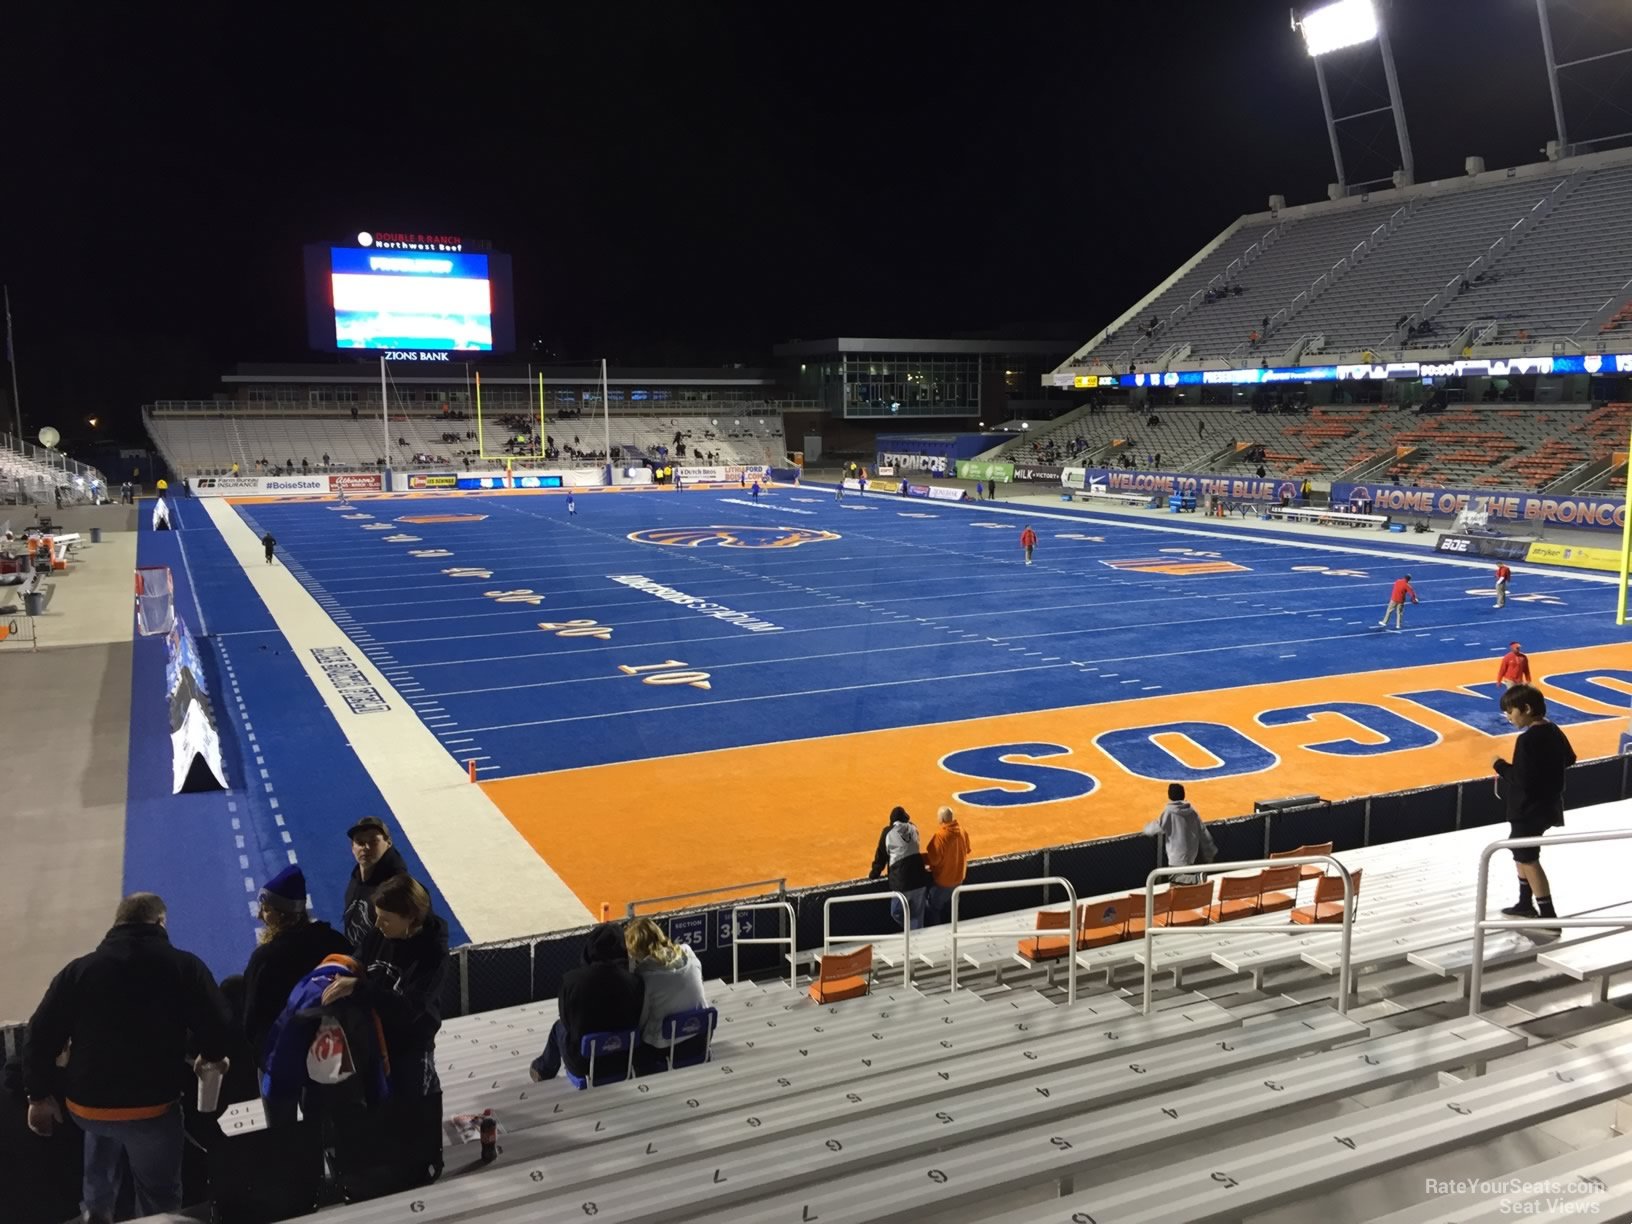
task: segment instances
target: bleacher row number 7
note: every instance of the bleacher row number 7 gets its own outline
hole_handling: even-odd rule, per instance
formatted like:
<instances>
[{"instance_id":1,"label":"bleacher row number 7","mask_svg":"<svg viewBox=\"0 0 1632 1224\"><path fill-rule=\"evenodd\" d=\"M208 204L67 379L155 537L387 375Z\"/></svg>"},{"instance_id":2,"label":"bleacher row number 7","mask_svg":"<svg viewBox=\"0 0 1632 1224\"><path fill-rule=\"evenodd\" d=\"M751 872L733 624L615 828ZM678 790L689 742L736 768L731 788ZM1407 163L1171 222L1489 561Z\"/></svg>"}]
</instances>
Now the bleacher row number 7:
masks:
<instances>
[{"instance_id":1,"label":"bleacher row number 7","mask_svg":"<svg viewBox=\"0 0 1632 1224\"><path fill-rule=\"evenodd\" d=\"M641 675L644 684L657 686L684 685L706 690L711 689L710 673L691 669L685 662L671 659L662 663L635 666L618 665L620 671L629 676Z\"/></svg>"}]
</instances>

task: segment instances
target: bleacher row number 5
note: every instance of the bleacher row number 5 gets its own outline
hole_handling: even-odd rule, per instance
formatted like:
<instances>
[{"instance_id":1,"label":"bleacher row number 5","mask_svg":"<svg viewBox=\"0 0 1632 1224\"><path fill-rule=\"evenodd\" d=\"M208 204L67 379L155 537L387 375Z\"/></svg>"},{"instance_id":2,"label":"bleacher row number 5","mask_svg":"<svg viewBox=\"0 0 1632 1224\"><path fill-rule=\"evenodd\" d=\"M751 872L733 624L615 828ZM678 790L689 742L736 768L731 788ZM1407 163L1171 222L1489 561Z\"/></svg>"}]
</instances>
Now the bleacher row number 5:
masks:
<instances>
[{"instance_id":1,"label":"bleacher row number 5","mask_svg":"<svg viewBox=\"0 0 1632 1224\"><path fill-rule=\"evenodd\" d=\"M629 676L641 675L644 684L660 686L685 685L706 690L711 689L710 673L692 669L685 662L671 659L662 663L633 666L629 665L619 665L619 670Z\"/></svg>"}]
</instances>

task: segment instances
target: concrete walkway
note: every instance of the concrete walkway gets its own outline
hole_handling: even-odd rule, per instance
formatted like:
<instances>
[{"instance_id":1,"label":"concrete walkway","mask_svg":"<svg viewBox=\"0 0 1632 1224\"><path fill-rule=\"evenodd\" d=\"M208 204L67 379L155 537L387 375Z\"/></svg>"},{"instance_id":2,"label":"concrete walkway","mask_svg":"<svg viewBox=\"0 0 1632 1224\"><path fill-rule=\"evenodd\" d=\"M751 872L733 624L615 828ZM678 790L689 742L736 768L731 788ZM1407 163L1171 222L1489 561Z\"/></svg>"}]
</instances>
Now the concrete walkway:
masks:
<instances>
[{"instance_id":1,"label":"concrete walkway","mask_svg":"<svg viewBox=\"0 0 1632 1224\"><path fill-rule=\"evenodd\" d=\"M52 976L70 959L92 949L109 926L122 889L131 695L135 531L105 534L101 544L83 546L69 570L52 575L46 614L34 619L39 649L31 649L25 617L17 635L0 643L0 742L6 746L8 784L0 795L0 1022L26 1020Z\"/></svg>"}]
</instances>

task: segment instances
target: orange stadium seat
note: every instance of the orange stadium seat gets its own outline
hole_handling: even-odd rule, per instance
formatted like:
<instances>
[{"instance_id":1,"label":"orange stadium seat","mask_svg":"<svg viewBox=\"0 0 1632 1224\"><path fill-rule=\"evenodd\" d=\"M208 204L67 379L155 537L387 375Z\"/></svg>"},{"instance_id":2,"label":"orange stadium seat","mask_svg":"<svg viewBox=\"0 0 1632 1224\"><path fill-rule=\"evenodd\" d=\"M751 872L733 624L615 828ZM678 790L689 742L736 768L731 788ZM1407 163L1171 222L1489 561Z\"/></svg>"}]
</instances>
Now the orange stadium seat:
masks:
<instances>
[{"instance_id":1,"label":"orange stadium seat","mask_svg":"<svg viewBox=\"0 0 1632 1224\"><path fill-rule=\"evenodd\" d=\"M824 1004L861 997L869 994L873 973L873 950L871 945L866 945L852 952L818 957L818 976L810 984L808 994L815 1002Z\"/></svg>"},{"instance_id":2,"label":"orange stadium seat","mask_svg":"<svg viewBox=\"0 0 1632 1224\"><path fill-rule=\"evenodd\" d=\"M1301 924L1315 924L1334 923L1343 921L1345 892L1343 878L1338 875L1321 876L1317 884L1314 905L1293 908L1290 914L1290 921ZM1350 873L1356 907L1360 891L1363 869L1357 869Z\"/></svg>"}]
</instances>

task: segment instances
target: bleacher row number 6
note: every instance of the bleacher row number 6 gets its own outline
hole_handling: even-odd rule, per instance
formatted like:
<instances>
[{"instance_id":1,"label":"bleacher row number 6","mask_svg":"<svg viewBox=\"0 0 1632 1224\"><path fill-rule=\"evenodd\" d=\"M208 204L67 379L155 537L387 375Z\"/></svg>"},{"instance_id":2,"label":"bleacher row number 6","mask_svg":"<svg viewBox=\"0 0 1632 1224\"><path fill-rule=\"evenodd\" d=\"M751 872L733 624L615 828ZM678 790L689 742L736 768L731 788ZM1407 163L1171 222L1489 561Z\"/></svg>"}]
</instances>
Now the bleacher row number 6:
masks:
<instances>
[{"instance_id":1,"label":"bleacher row number 6","mask_svg":"<svg viewBox=\"0 0 1632 1224\"><path fill-rule=\"evenodd\" d=\"M711 689L709 672L691 669L685 662L671 659L661 663L635 666L618 664L620 671L629 676L642 675L643 684L660 686L685 685L706 690Z\"/></svg>"}]
</instances>

